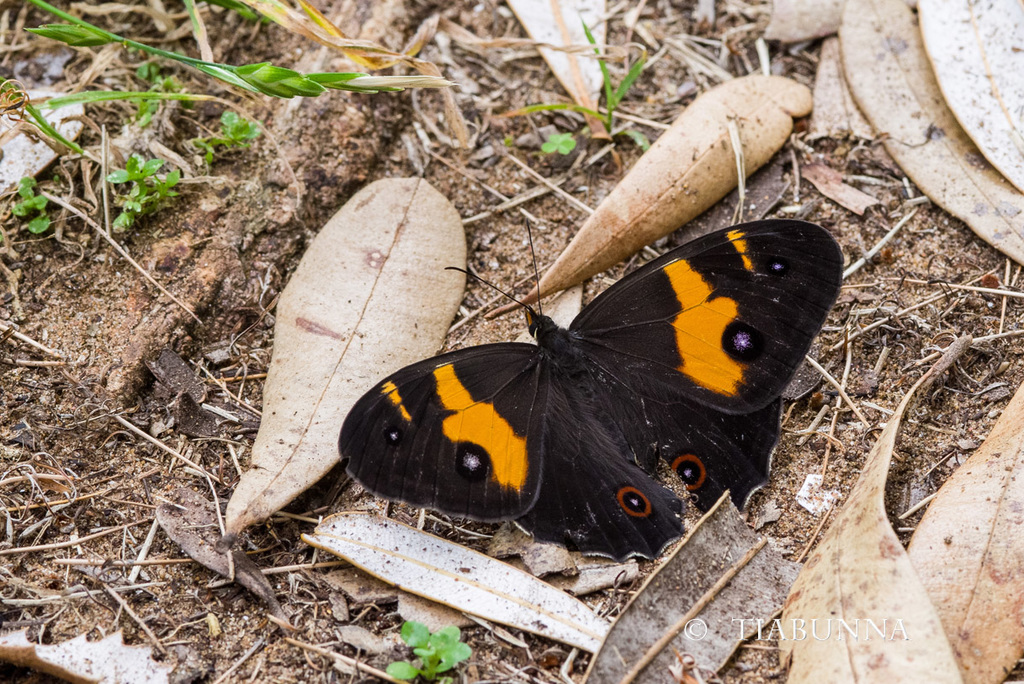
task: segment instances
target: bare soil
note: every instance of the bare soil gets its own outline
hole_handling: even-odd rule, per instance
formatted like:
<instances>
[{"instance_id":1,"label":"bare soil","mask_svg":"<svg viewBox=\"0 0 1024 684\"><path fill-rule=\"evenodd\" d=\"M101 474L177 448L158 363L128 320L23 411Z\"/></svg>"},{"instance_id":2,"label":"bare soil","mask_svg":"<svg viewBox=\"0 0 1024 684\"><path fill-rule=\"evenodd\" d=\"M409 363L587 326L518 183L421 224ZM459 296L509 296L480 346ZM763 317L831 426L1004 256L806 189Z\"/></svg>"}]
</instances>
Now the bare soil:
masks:
<instances>
[{"instance_id":1,"label":"bare soil","mask_svg":"<svg viewBox=\"0 0 1024 684\"><path fill-rule=\"evenodd\" d=\"M423 53L463 87L456 98L471 127L472 150L456 150L444 144L441 98L432 92L361 95L334 93L292 102L242 96L181 67L165 65L190 91L217 93L262 121L267 132L251 148L220 155L207 174L198 163L176 202L118 238L133 257L198 315L197 321L149 284L83 222L67 211L54 211L56 230L34 237L5 212L0 250L0 320L64 356L65 364L11 337L0 343L0 497L7 516L0 542L0 614L4 629L25 628L45 644L122 630L128 643L150 645L139 624L101 589L143 584L119 594L160 640L178 682L320 682L361 680L289 644L258 599L193 562L145 566L131 579L130 568L69 566L66 559L134 560L153 525L154 508L182 484L211 497L209 483L115 420L117 415L217 475L216 496L223 505L248 460L259 417L243 406L260 407L262 378L273 350L273 304L313 234L358 188L377 178L422 174L469 219L538 184L505 155L514 155L548 177L570 171L561 187L594 208L642 152L625 137L594 164L585 161L606 144L585 134L581 117L562 112L501 119L500 113L532 103L566 101L559 86L535 51L465 49L432 43ZM782 515L759 530L792 559L813 544L821 521L795 502L807 474L825 471L825 485L847 495L881 424L925 366L920 360L965 332L977 337L1021 328L1020 300L942 287L942 283L1016 284L1020 269L934 205L921 204L916 215L873 261L849 278L819 340L818 360L846 386L872 424L868 430L847 410L829 411L821 424L830 430L799 441L823 405L836 406L836 392L825 384L787 406L770 482L747 506L751 522L776 506ZM921 514L895 518L935 490L986 436L1023 376L1021 338L1005 338L972 350L908 416L890 478L887 502L894 526L906 538ZM787 145L773 161L785 191L766 212L814 220L830 230L852 263L911 209L906 200L920 195L875 141L806 140L800 123L795 146ZM0 58L0 75L55 88L145 88L133 74L140 58L116 47L71 50L12 30L54 21L37 10L5 4L0 9L7 45ZM339 627L357 624L379 635L394 634L402 624L394 603L359 603L324 581L327 570L301 569L268 576L300 639L356 657L358 651L339 637ZM522 30L502 3L356 2L341 1L320 8L355 33L398 47L434 12L482 36L522 36ZM750 73L758 63L754 43L767 21L769 6L721 2L716 26L696 24L691 2L657 2L646 5L641 18L649 37L698 36L708 56L736 76ZM154 139L194 163L187 140L215 129L224 104L165 105L147 130L131 124L133 105L90 105L82 144L98 151L103 127L122 153L150 153ZM346 70L340 58L273 25L256 25L219 8L206 17L216 59L235 64L267 61L305 71ZM474 653L461 675L465 681L557 682L570 648L520 632L525 649L482 626L463 631ZM497 284L527 284L532 268L522 212L515 208L466 223L470 268ZM687 68L674 51L660 54L630 91L620 111L666 124L711 81ZM182 433L175 395L146 368L167 347L196 369L211 402L237 415L203 438ZM242 546L262 569L308 563L314 554L299 538L312 524L277 517L247 534ZM533 218L537 261L550 264L584 220L583 212L550 194L521 205ZM99 167L65 156L40 177L42 187L100 221ZM797 174L811 160L874 182L858 184L882 202L858 217L824 198ZM726 682L777 681L784 672L771 642L744 645L719 677ZM160 31L141 13L88 17L105 28L193 55L194 43ZM448 336L447 348L515 338L524 323L515 315L495 320L477 316ZM340 510L352 487L339 472L302 497L288 511L314 516ZM772 45L772 71L812 86L818 43L787 49ZM538 128L575 132L583 161L539 153ZM585 598L613 617L639 586L639 581ZM183 559L182 550L157 531L147 554L150 559ZM585 300L648 257L642 255L587 284ZM483 285L468 284L462 317L493 300ZM623 24L621 9L609 21L609 44L642 40ZM0 663L0 681L42 682L46 676ZM427 520L426 530L480 547L448 523ZM390 651L364 659L380 669L408 654ZM66 62L51 86L43 66L56 55ZM419 512L396 505L391 515L414 524ZM571 679L581 681L588 657L576 655ZM72 546L56 545L114 528L113 533ZM9 480L34 474L68 476L62 479ZM684 239L672 235L655 246L660 251ZM81 589L102 590L85 598L66 595ZM653 141L659 129L633 126ZM497 526L476 525L471 529L491 534ZM658 564L643 562L642 576Z\"/></svg>"}]
</instances>

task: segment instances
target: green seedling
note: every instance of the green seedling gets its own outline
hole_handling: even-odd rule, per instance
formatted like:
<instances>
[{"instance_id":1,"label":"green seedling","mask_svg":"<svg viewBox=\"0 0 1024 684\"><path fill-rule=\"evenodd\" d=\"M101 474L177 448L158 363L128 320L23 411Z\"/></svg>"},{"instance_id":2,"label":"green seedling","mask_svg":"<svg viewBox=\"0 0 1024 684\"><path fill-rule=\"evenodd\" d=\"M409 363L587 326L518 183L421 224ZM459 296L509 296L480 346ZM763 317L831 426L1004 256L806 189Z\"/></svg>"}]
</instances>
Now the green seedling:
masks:
<instances>
[{"instance_id":1,"label":"green seedling","mask_svg":"<svg viewBox=\"0 0 1024 684\"><path fill-rule=\"evenodd\" d=\"M168 198L175 197L179 194L171 189L177 184L180 178L180 170L174 170L161 179L156 174L165 162L159 159L144 160L141 156L133 154L127 161L125 169L112 172L105 179L112 184L132 184L127 194L120 194L115 200L122 210L113 223L113 228L120 233L133 225L138 217L153 213L163 206Z\"/></svg>"},{"instance_id":2,"label":"green seedling","mask_svg":"<svg viewBox=\"0 0 1024 684\"><path fill-rule=\"evenodd\" d=\"M149 92L164 93L177 93L182 91L182 85L172 76L161 76L159 65L149 60L138 67L136 74L139 78L152 84ZM161 99L140 99L138 105L138 109L134 118L141 129L149 125L153 116L159 108L161 103Z\"/></svg>"},{"instance_id":3,"label":"green seedling","mask_svg":"<svg viewBox=\"0 0 1024 684\"><path fill-rule=\"evenodd\" d=\"M583 28L588 41L594 48L602 74L605 97L605 109L603 113L572 103L541 104L531 105L509 113L505 116L513 116L542 111L569 110L593 116L601 122L608 133L612 132L614 113L624 97L642 72L646 61L646 50L641 56L639 60L630 66L623 80L615 88L606 62L588 26L583 22ZM645 150L650 146L645 137L638 132L626 131L625 133Z\"/></svg>"},{"instance_id":4,"label":"green seedling","mask_svg":"<svg viewBox=\"0 0 1024 684\"><path fill-rule=\"evenodd\" d=\"M438 675L449 671L459 663L469 658L473 651L468 645L460 641L461 635L460 630L454 626L448 626L432 634L427 627L420 622L408 621L402 625L401 638L412 648L414 653L420 660L420 667L404 661L391 663L386 670L388 674L401 680L411 680L421 675L426 681L436 681ZM451 684L453 677L441 677L439 681L443 684Z\"/></svg>"},{"instance_id":5,"label":"green seedling","mask_svg":"<svg viewBox=\"0 0 1024 684\"><path fill-rule=\"evenodd\" d=\"M541 151L547 154L558 153L562 155L568 155L576 148L576 141L574 137L571 133L557 133L551 135L541 146Z\"/></svg>"},{"instance_id":6,"label":"green seedling","mask_svg":"<svg viewBox=\"0 0 1024 684\"><path fill-rule=\"evenodd\" d=\"M224 111L221 116L221 136L214 137L196 138L191 141L194 145L205 152L204 158L208 164L213 162L214 152L216 146L249 148L249 142L260 135L259 123L248 120L231 111Z\"/></svg>"},{"instance_id":7,"label":"green seedling","mask_svg":"<svg viewBox=\"0 0 1024 684\"><path fill-rule=\"evenodd\" d=\"M28 220L27 229L34 234L40 234L46 231L50 226L50 220L45 210L49 200L44 195L35 195L36 180L31 177L24 177L19 180L17 193L23 199L12 207L12 213L19 218Z\"/></svg>"}]
</instances>

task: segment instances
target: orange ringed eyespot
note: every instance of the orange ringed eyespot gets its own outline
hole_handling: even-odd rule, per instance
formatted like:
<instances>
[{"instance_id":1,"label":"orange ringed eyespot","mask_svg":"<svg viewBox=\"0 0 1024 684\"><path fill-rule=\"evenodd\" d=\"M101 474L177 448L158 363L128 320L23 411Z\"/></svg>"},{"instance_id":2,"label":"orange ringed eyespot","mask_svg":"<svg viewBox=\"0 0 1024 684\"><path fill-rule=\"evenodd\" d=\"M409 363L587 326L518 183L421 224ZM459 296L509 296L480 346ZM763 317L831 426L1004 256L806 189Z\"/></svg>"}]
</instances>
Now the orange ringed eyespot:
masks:
<instances>
[{"instance_id":1,"label":"orange ringed eyespot","mask_svg":"<svg viewBox=\"0 0 1024 684\"><path fill-rule=\"evenodd\" d=\"M676 457L672 462L671 467L681 478L689 491L694 491L698 489L703 485L706 478L706 470L704 465L700 458L693 454L686 453Z\"/></svg>"},{"instance_id":2,"label":"orange ringed eyespot","mask_svg":"<svg viewBox=\"0 0 1024 684\"><path fill-rule=\"evenodd\" d=\"M633 517L646 517L650 515L651 511L651 504L647 497L639 490L630 486L624 486L619 489L617 493L617 499L621 508L629 515Z\"/></svg>"}]
</instances>

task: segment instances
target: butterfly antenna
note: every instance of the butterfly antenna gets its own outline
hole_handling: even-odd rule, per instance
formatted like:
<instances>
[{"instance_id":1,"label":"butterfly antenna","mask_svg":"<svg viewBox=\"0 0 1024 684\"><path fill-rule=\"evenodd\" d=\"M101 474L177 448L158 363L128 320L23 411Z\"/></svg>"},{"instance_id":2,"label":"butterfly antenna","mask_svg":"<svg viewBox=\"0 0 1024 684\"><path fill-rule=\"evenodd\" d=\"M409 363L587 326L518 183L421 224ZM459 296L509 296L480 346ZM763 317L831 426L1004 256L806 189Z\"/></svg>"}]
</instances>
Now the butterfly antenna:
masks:
<instances>
[{"instance_id":1,"label":"butterfly antenna","mask_svg":"<svg viewBox=\"0 0 1024 684\"><path fill-rule=\"evenodd\" d=\"M535 276L537 284L537 288L539 293L539 282L540 284L539 270L537 262L536 253L532 237L531 222L527 217L526 221L526 225L528 233L528 237L532 259L535 272ZM542 305L539 297L538 296L537 305L538 311L540 315L543 315Z\"/></svg>"},{"instance_id":2,"label":"butterfly antenna","mask_svg":"<svg viewBox=\"0 0 1024 684\"><path fill-rule=\"evenodd\" d=\"M533 308L517 299L508 293L469 270L458 267L450 266L444 269L461 272L491 288L512 301L526 309L535 316L537 315Z\"/></svg>"}]
</instances>

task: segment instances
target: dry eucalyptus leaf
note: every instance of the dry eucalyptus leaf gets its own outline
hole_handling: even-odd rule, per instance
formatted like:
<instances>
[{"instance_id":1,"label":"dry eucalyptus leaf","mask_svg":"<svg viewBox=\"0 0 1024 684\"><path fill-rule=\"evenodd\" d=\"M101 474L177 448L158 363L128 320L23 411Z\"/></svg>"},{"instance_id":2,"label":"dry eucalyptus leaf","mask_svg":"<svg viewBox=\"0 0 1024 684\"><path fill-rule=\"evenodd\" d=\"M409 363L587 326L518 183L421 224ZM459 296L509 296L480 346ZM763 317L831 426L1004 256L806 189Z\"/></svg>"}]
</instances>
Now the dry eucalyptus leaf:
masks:
<instances>
[{"instance_id":1,"label":"dry eucalyptus leaf","mask_svg":"<svg viewBox=\"0 0 1024 684\"><path fill-rule=\"evenodd\" d=\"M562 575L555 575L547 578L548 582L558 588L577 596L582 596L616 586L627 586L634 581L639 578L639 567L635 559L620 563L604 558L589 558L583 557L576 560L576 574L570 576Z\"/></svg>"},{"instance_id":2,"label":"dry eucalyptus leaf","mask_svg":"<svg viewBox=\"0 0 1024 684\"><path fill-rule=\"evenodd\" d=\"M884 505L885 485L902 417L915 393L953 363L970 344L969 336L954 341L941 360L907 392L872 448L853 491L801 571L786 602L781 625L786 639L779 642L783 657L790 660L789 684L854 681L955 683L961 681L955 659L937 613L890 524ZM858 635L855 639L839 621L843 621ZM796 628L804 629L805 638L799 638Z\"/></svg>"},{"instance_id":3,"label":"dry eucalyptus leaf","mask_svg":"<svg viewBox=\"0 0 1024 684\"><path fill-rule=\"evenodd\" d=\"M452 625L462 628L473 626L475 623L461 612L440 604L406 592L399 592L397 611L403 620L419 622L426 625L431 631L435 632L447 626Z\"/></svg>"},{"instance_id":4,"label":"dry eucalyptus leaf","mask_svg":"<svg viewBox=\"0 0 1024 684\"><path fill-rule=\"evenodd\" d=\"M588 45L588 41L583 28L584 21L599 45L605 42L606 29L605 14L605 0L508 0L508 4L532 39L538 42L564 47ZM577 104L595 111L603 80L598 60L590 57L541 47L537 49L549 66L552 72Z\"/></svg>"},{"instance_id":5,"label":"dry eucalyptus leaf","mask_svg":"<svg viewBox=\"0 0 1024 684\"><path fill-rule=\"evenodd\" d=\"M185 487L180 487L171 494L172 503L161 503L156 510L157 522L171 540L179 546L193 560L225 577L233 577L234 581L243 586L265 602L274 616L287 623L288 618L276 597L273 588L255 563L241 550L232 551L233 569L225 553L217 549L220 533L213 502L207 500L201 495Z\"/></svg>"},{"instance_id":6,"label":"dry eucalyptus leaf","mask_svg":"<svg viewBox=\"0 0 1024 684\"><path fill-rule=\"evenodd\" d=\"M1024 192L1024 47L1024 5L1018 0L991 0L984 2L969 0L922 0L918 12L921 34L938 83L947 104L965 131L989 161L1019 190Z\"/></svg>"},{"instance_id":7,"label":"dry eucalyptus leaf","mask_svg":"<svg viewBox=\"0 0 1024 684\"><path fill-rule=\"evenodd\" d=\"M782 558L751 531L725 493L690 532L684 542L645 583L613 625L600 650L592 659L587 679L588 684L612 684L629 681L677 684L668 668L676 662L676 652L690 654L702 671L717 671L729 658L744 636L756 628L756 619L768 620L781 606L788 590L799 570L799 566ZM720 580L734 572L728 585L720 586ZM745 624L736 622L737 618L747 619Z\"/></svg>"},{"instance_id":8,"label":"dry eucalyptus leaf","mask_svg":"<svg viewBox=\"0 0 1024 684\"><path fill-rule=\"evenodd\" d=\"M797 42L830 35L839 29L842 16L844 0L773 0L771 18L764 34L765 39L786 42Z\"/></svg>"},{"instance_id":9,"label":"dry eucalyptus leaf","mask_svg":"<svg viewBox=\"0 0 1024 684\"><path fill-rule=\"evenodd\" d=\"M274 351L264 390L263 419L253 447L252 465L239 482L228 505L226 527L229 538L276 512L330 470L339 460L337 443L342 423L352 404L382 376L437 352L463 296L465 277L459 272L443 270L448 266L466 266L466 245L461 220L455 208L424 179L381 179L360 190L323 228L309 248L281 296L276 311Z\"/></svg>"},{"instance_id":10,"label":"dry eucalyptus leaf","mask_svg":"<svg viewBox=\"0 0 1024 684\"><path fill-rule=\"evenodd\" d=\"M666 235L702 213L735 188L738 182L737 163L730 137L729 122L737 123L747 175L764 165L787 140L793 128L793 118L805 116L811 111L811 92L804 86L784 77L753 75L727 81L698 97L659 138L595 210L549 270L540 278L541 295L570 287L617 264L646 245ZM524 300L531 303L538 297L536 288Z\"/></svg>"},{"instance_id":11,"label":"dry eucalyptus leaf","mask_svg":"<svg viewBox=\"0 0 1024 684\"><path fill-rule=\"evenodd\" d=\"M343 558L378 578L412 593L470 614L544 636L589 651L595 650L608 629L608 624L583 603L546 583L501 561L386 518L359 512L349 512L329 516L318 525L314 534L301 536L306 543Z\"/></svg>"},{"instance_id":12,"label":"dry eucalyptus leaf","mask_svg":"<svg viewBox=\"0 0 1024 684\"><path fill-rule=\"evenodd\" d=\"M821 193L841 206L859 215L863 215L867 208L880 203L878 199L851 186L843 183L841 174L823 163L813 163L802 167L801 174L816 187Z\"/></svg>"},{"instance_id":13,"label":"dry eucalyptus leaf","mask_svg":"<svg viewBox=\"0 0 1024 684\"><path fill-rule=\"evenodd\" d=\"M912 564L935 605L960 666L965 683L978 684L1001 682L1024 652L1024 477L1024 388L1019 388L983 444L944 484L917 527L908 550Z\"/></svg>"},{"instance_id":14,"label":"dry eucalyptus leaf","mask_svg":"<svg viewBox=\"0 0 1024 684\"><path fill-rule=\"evenodd\" d=\"M15 187L22 177L35 177L59 156L48 144L34 136L30 137L23 132L28 126L9 136L7 134L17 124L5 114L0 117L0 133L4 133L4 140L0 146L0 192L4 192ZM55 110L42 110L43 117L63 136L69 140L75 140L85 126L80 119L84 114L84 104L74 104ZM63 94L49 91L31 90L26 93L36 106L43 99L57 96Z\"/></svg>"},{"instance_id":15,"label":"dry eucalyptus leaf","mask_svg":"<svg viewBox=\"0 0 1024 684\"><path fill-rule=\"evenodd\" d=\"M813 90L813 110L809 124L808 139L813 140L825 137L838 138L852 137L869 140L874 137L873 131L854 101L843 72L840 55L839 40L833 35L822 42Z\"/></svg>"},{"instance_id":16,"label":"dry eucalyptus leaf","mask_svg":"<svg viewBox=\"0 0 1024 684\"><path fill-rule=\"evenodd\" d=\"M152 660L152 649L147 646L125 646L120 630L98 641L88 641L84 634L59 644L43 645L29 642L26 630L16 632L0 635L0 660L48 674L76 684L136 684L143 681L149 684L159 684L168 682L172 666Z\"/></svg>"},{"instance_id":17,"label":"dry eucalyptus leaf","mask_svg":"<svg viewBox=\"0 0 1024 684\"><path fill-rule=\"evenodd\" d=\"M886 150L921 190L935 203L967 224L979 237L1020 263L1024 263L1024 196L987 163L946 106L931 69L912 11L900 0L848 0L840 35L845 74L857 103L882 139Z\"/></svg>"}]
</instances>

